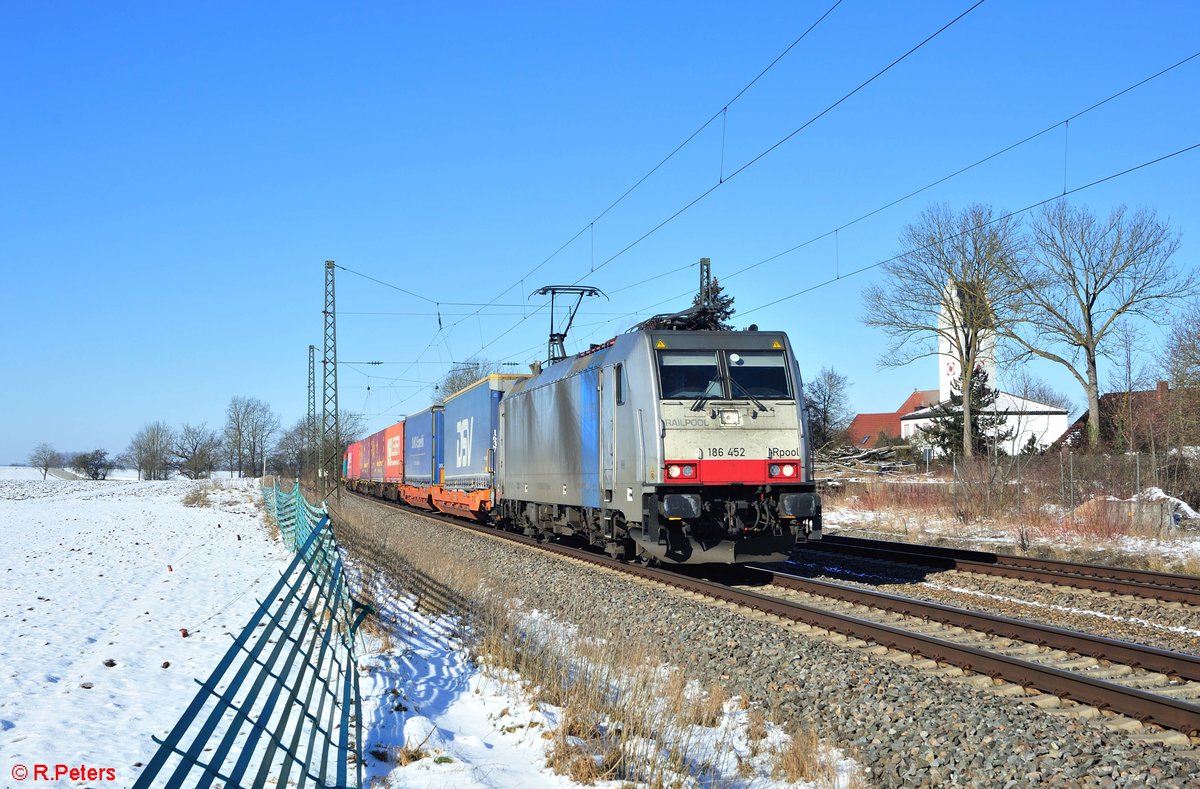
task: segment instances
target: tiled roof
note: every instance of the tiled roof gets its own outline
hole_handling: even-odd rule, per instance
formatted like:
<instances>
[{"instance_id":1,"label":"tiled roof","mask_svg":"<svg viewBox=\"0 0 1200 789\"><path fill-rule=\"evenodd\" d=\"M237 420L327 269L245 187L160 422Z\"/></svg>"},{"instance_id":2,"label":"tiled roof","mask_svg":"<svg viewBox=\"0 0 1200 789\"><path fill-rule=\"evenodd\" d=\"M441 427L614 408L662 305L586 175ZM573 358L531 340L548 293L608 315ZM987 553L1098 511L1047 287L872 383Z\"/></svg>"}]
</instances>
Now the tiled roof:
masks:
<instances>
[{"instance_id":1,"label":"tiled roof","mask_svg":"<svg viewBox=\"0 0 1200 789\"><path fill-rule=\"evenodd\" d=\"M878 413L876 414L858 414L849 425L848 430L851 440L856 447L871 448L875 446L881 432L886 435L894 438L899 436L900 428L900 419L898 413Z\"/></svg>"},{"instance_id":2,"label":"tiled roof","mask_svg":"<svg viewBox=\"0 0 1200 789\"><path fill-rule=\"evenodd\" d=\"M906 399L897 412L901 416L929 406L935 405L939 402L940 394L940 390L923 390L919 391L915 391Z\"/></svg>"}]
</instances>

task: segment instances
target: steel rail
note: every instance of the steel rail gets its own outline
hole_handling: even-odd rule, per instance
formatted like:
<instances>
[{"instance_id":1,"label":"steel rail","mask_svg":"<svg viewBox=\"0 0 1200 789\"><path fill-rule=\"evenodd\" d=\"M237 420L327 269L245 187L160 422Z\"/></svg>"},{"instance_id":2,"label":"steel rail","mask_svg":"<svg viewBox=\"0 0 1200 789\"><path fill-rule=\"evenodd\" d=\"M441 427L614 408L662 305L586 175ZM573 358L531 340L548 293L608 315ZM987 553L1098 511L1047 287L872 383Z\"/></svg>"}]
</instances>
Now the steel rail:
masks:
<instances>
[{"instance_id":1,"label":"steel rail","mask_svg":"<svg viewBox=\"0 0 1200 789\"><path fill-rule=\"evenodd\" d=\"M540 541L535 538L480 525L371 498L371 500L437 521L550 552L559 555L812 626L858 638L1038 690L1189 734L1200 731L1200 706L1096 678L1088 678L1076 673L965 645L845 614L689 576L660 568L628 563L598 553Z\"/></svg>"},{"instance_id":2,"label":"steel rail","mask_svg":"<svg viewBox=\"0 0 1200 789\"><path fill-rule=\"evenodd\" d=\"M882 592L765 570L773 573L773 585L883 610L970 629L988 634L1008 638L1158 672L1175 677L1200 681L1200 657L1192 655L1023 620L959 608Z\"/></svg>"},{"instance_id":3,"label":"steel rail","mask_svg":"<svg viewBox=\"0 0 1200 789\"><path fill-rule=\"evenodd\" d=\"M894 562L903 562L947 569L1033 581L1200 606L1200 577L1190 576L1008 555L905 543L827 535L819 542L811 542L802 546L800 550L821 553L839 553Z\"/></svg>"}]
</instances>

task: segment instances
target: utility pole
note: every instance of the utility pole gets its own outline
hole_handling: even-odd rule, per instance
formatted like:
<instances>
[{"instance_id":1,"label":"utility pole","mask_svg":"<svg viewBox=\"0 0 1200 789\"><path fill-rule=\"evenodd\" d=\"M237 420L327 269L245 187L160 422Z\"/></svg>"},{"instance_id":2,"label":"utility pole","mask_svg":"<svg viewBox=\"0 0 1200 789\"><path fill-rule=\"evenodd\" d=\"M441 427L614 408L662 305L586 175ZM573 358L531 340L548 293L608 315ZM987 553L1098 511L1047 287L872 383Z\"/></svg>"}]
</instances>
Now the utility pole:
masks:
<instances>
[{"instance_id":1,"label":"utility pole","mask_svg":"<svg viewBox=\"0 0 1200 789\"><path fill-rule=\"evenodd\" d=\"M305 461L309 468L315 470L319 468L319 437L316 404L315 345L309 344L308 349L308 410L305 441L307 450Z\"/></svg>"},{"instance_id":2,"label":"utility pole","mask_svg":"<svg viewBox=\"0 0 1200 789\"><path fill-rule=\"evenodd\" d=\"M341 469L337 374L335 279L335 262L328 259L325 264L324 350L323 361L323 413L321 439L319 444L322 455L320 470L322 495L326 496L332 489L340 502L340 481Z\"/></svg>"}]
</instances>

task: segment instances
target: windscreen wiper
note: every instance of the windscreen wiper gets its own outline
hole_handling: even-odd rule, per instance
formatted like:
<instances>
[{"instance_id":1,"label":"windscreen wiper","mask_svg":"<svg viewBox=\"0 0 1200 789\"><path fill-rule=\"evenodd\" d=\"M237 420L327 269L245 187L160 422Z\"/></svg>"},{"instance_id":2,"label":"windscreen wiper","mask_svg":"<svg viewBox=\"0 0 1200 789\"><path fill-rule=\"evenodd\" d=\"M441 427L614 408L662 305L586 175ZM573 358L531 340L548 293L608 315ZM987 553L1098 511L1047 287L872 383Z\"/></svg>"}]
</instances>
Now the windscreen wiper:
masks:
<instances>
[{"instance_id":1,"label":"windscreen wiper","mask_svg":"<svg viewBox=\"0 0 1200 789\"><path fill-rule=\"evenodd\" d=\"M696 401L692 406L690 410L694 412L702 410L710 399L714 399L706 394L714 383L722 384L721 385L723 395L723 382L721 374L719 370L714 377L708 381L701 396Z\"/></svg>"},{"instance_id":2,"label":"windscreen wiper","mask_svg":"<svg viewBox=\"0 0 1200 789\"><path fill-rule=\"evenodd\" d=\"M766 411L768 410L762 402L760 401L753 395L741 384L732 375L730 379L732 385L740 389L745 396L761 411Z\"/></svg>"}]
</instances>

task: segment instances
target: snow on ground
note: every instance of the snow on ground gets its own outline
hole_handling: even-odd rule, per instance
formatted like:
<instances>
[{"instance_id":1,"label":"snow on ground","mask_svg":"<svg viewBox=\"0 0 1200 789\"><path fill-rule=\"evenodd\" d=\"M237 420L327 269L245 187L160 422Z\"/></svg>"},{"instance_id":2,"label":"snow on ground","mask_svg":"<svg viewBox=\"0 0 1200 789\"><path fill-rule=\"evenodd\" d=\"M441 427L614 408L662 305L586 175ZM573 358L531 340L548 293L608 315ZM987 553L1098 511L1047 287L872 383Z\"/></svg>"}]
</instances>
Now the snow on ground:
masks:
<instances>
[{"instance_id":1,"label":"snow on ground","mask_svg":"<svg viewBox=\"0 0 1200 789\"><path fill-rule=\"evenodd\" d=\"M0 480L12 480L41 481L43 477L40 470L32 467L16 466L0 466ZM51 476L47 476L47 481L57 481L55 477Z\"/></svg>"},{"instance_id":2,"label":"snow on ground","mask_svg":"<svg viewBox=\"0 0 1200 789\"><path fill-rule=\"evenodd\" d=\"M115 786L128 786L138 775L133 763L146 762L157 748L150 735L164 736L198 690L194 680L206 678L231 643L230 635L242 628L290 558L286 549L270 540L255 504L261 498L254 480L224 483L229 488L212 490L210 507L184 507L181 497L204 482L44 482L0 477L0 520L5 532L0 549L0 771L6 777L14 764L63 764L115 769Z\"/></svg>"},{"instance_id":3,"label":"snow on ground","mask_svg":"<svg viewBox=\"0 0 1200 789\"><path fill-rule=\"evenodd\" d=\"M372 651L360 655L362 707L366 756L363 785L431 789L446 787L575 787L581 785L547 766L565 710L544 702L531 702L513 674L477 665L468 659L457 638L459 624L453 617L424 615L414 608L412 599L402 599L383 613L392 648L380 652L378 639L372 639ZM772 752L785 746L788 737L775 725L767 723L766 736L754 746L747 737L749 713L734 699L725 702L723 714L714 727L694 726L677 733L697 763L707 762L721 773L703 780L665 774L668 784L684 787L719 786L769 788L813 785L803 782L789 784L770 778ZM570 630L542 612L531 612L526 620L545 634ZM858 765L834 751L838 787L848 786ZM636 785L627 780L598 780L592 785L609 789ZM667 752L667 743L646 747L645 752Z\"/></svg>"},{"instance_id":4,"label":"snow on ground","mask_svg":"<svg viewBox=\"0 0 1200 789\"><path fill-rule=\"evenodd\" d=\"M42 474L39 469L23 466L0 466L0 480L42 480ZM139 481L139 472L135 469L113 469L107 476L107 481ZM211 477L215 480L228 480L233 478L233 474L228 471L215 471ZM61 479L52 472L47 477L47 481L55 481ZM74 474L70 471L61 469L55 469L60 473L66 472L68 478ZM185 479L176 475L176 479Z\"/></svg>"}]
</instances>

